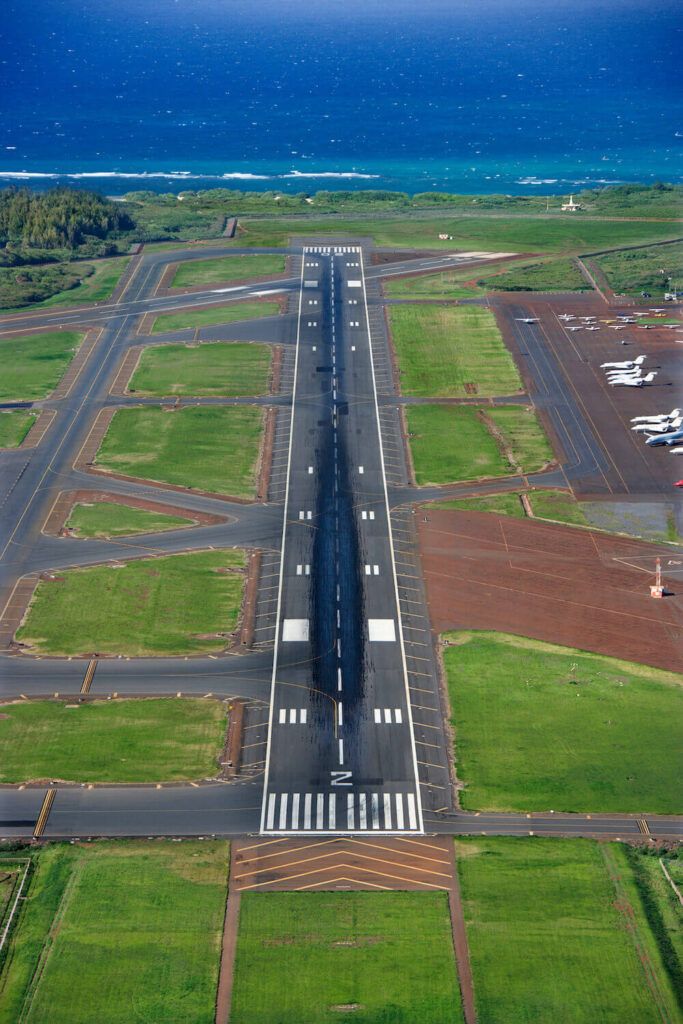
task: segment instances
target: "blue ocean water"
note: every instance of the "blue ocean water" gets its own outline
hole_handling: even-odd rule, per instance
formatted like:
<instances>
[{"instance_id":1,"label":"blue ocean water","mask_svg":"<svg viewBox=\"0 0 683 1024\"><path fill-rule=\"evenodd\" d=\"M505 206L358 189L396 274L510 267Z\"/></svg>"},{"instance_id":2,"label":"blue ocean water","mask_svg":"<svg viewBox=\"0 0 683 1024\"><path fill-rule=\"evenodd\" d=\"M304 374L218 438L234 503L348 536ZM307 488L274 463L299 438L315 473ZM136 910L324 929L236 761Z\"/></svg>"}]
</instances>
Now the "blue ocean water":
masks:
<instances>
[{"instance_id":1,"label":"blue ocean water","mask_svg":"<svg viewBox=\"0 0 683 1024\"><path fill-rule=\"evenodd\" d=\"M2 57L0 65L0 183L25 180L35 185L66 179L115 193L143 187L167 192L213 185L296 191L355 187L509 193L560 192L615 181L683 181L683 99L680 76L683 11L679 0L402 0L32 0L5 0L2 12Z\"/></svg>"}]
</instances>

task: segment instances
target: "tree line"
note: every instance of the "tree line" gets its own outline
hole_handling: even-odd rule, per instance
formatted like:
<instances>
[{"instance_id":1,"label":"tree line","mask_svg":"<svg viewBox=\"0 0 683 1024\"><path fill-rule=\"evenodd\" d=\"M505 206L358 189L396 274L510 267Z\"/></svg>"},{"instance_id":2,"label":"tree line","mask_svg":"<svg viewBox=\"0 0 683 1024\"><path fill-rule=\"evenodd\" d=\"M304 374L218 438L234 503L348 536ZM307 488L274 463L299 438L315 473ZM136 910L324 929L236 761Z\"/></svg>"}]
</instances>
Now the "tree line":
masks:
<instances>
[{"instance_id":1,"label":"tree line","mask_svg":"<svg viewBox=\"0 0 683 1024\"><path fill-rule=\"evenodd\" d=\"M75 249L92 239L105 239L133 229L135 225L128 213L117 204L96 193L60 187L40 194L25 188L8 188L0 192L0 246L14 248Z\"/></svg>"}]
</instances>

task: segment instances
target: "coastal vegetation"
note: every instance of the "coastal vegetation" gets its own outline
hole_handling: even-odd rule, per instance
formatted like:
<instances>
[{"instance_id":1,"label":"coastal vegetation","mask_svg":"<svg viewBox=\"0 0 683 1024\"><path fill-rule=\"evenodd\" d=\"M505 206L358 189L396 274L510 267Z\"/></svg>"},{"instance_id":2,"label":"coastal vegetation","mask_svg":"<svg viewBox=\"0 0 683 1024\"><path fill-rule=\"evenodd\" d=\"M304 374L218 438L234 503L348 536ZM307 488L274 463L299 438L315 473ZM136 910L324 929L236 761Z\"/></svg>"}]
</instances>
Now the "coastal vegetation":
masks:
<instances>
[{"instance_id":1,"label":"coastal vegetation","mask_svg":"<svg viewBox=\"0 0 683 1024\"><path fill-rule=\"evenodd\" d=\"M104 654L138 656L185 655L216 651L224 648L237 624L244 584L245 553L238 549L226 549L135 560L121 565L108 565L70 570L38 584L25 621L17 632L17 640L35 652L58 655Z\"/></svg>"},{"instance_id":2,"label":"coastal vegetation","mask_svg":"<svg viewBox=\"0 0 683 1024\"><path fill-rule=\"evenodd\" d=\"M677 814L681 809L679 778L683 766L677 734L683 696L680 678L672 673L595 654L501 633L460 631L443 635L443 656L451 708L451 721L456 737L457 774L464 787L461 793L461 805L468 810L511 811L545 811Z\"/></svg>"},{"instance_id":3,"label":"coastal vegetation","mask_svg":"<svg viewBox=\"0 0 683 1024\"><path fill-rule=\"evenodd\" d=\"M532 408L524 406L506 406L486 407L470 405L422 404L408 407L406 412L411 452L417 485L440 485L460 481L499 477L517 473L528 473L540 470L554 458L551 448Z\"/></svg>"},{"instance_id":4,"label":"coastal vegetation","mask_svg":"<svg viewBox=\"0 0 683 1024\"><path fill-rule=\"evenodd\" d=\"M247 498L255 497L256 483L255 475L263 427L264 414L261 409L253 406L216 407L212 406L193 406L169 410L156 406L119 409L115 414L96 457L96 467L113 472L173 485Z\"/></svg>"},{"instance_id":5,"label":"coastal vegetation","mask_svg":"<svg viewBox=\"0 0 683 1024\"><path fill-rule=\"evenodd\" d=\"M0 338L0 363L2 367L0 378L0 401L30 401L44 399L56 387L74 356L84 337L82 333L55 330L41 333Z\"/></svg>"},{"instance_id":6,"label":"coastal vegetation","mask_svg":"<svg viewBox=\"0 0 683 1024\"><path fill-rule=\"evenodd\" d=\"M658 296L665 291L670 291L683 288L683 246L679 242L666 245L639 248L601 255L595 258L596 263L605 276L610 287L616 292L622 294L639 295L643 290Z\"/></svg>"},{"instance_id":7,"label":"coastal vegetation","mask_svg":"<svg viewBox=\"0 0 683 1024\"><path fill-rule=\"evenodd\" d=\"M110 298L129 262L127 257L101 258L94 263L72 262L5 268L0 268L0 311L11 312L30 306L34 308L49 308L59 306L73 306L103 301Z\"/></svg>"},{"instance_id":8,"label":"coastal vegetation","mask_svg":"<svg viewBox=\"0 0 683 1024\"><path fill-rule=\"evenodd\" d=\"M434 305L402 305L389 308L389 324L398 362L402 394L425 397L452 397L510 395L521 390L522 382L511 355L504 344L493 313L479 306L446 306Z\"/></svg>"},{"instance_id":9,"label":"coastal vegetation","mask_svg":"<svg viewBox=\"0 0 683 1024\"><path fill-rule=\"evenodd\" d=\"M195 346L179 345L150 346L144 349L137 368L129 385L129 391L144 395L163 397L173 395L204 397L231 397L263 395L267 393L272 359L272 350L270 346L255 343L211 342Z\"/></svg>"},{"instance_id":10,"label":"coastal vegetation","mask_svg":"<svg viewBox=\"0 0 683 1024\"><path fill-rule=\"evenodd\" d=\"M0 783L19 783L49 779L77 782L153 783L210 777L217 772L217 759L224 740L226 724L225 706L216 700L167 699L93 701L78 705L49 701L29 701L3 705L0 720L0 743L4 752L0 769Z\"/></svg>"}]
</instances>

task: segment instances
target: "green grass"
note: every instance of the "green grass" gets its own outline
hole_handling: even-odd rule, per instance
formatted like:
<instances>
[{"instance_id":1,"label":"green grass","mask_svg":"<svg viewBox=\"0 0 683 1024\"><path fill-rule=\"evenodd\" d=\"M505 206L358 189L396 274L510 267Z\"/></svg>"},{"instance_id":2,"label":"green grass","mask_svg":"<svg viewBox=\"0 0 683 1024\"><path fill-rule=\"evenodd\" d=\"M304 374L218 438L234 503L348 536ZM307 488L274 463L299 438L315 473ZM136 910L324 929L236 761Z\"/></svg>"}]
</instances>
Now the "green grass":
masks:
<instances>
[{"instance_id":1,"label":"green grass","mask_svg":"<svg viewBox=\"0 0 683 1024\"><path fill-rule=\"evenodd\" d=\"M19 311L25 311L28 305L32 309L85 305L109 299L129 263L129 257L114 257L85 262L76 262L56 265L19 267L3 270L0 278L2 303L1 313ZM32 296L46 296L33 301ZM11 278L19 279L13 286Z\"/></svg>"},{"instance_id":2,"label":"green grass","mask_svg":"<svg viewBox=\"0 0 683 1024\"><path fill-rule=\"evenodd\" d=\"M477 283L491 289L506 291L537 291L548 292L591 291L590 287L572 260L562 259L514 266L503 274L487 275Z\"/></svg>"},{"instance_id":3,"label":"green grass","mask_svg":"<svg viewBox=\"0 0 683 1024\"><path fill-rule=\"evenodd\" d=\"M37 418L37 414L23 410L15 410L11 411L3 410L0 414L0 449L18 447L24 440Z\"/></svg>"},{"instance_id":4,"label":"green grass","mask_svg":"<svg viewBox=\"0 0 683 1024\"><path fill-rule=\"evenodd\" d=\"M70 514L66 525L79 537L86 538L108 539L114 537L145 533L152 533L189 526L194 520L136 508L112 502L97 502L92 504L82 503L75 505Z\"/></svg>"},{"instance_id":5,"label":"green grass","mask_svg":"<svg viewBox=\"0 0 683 1024\"><path fill-rule=\"evenodd\" d=\"M447 270L431 274L423 274L402 278L389 278L382 284L387 298L424 299L454 299L475 297L484 291L476 282L476 268L469 267L465 270Z\"/></svg>"},{"instance_id":6,"label":"green grass","mask_svg":"<svg viewBox=\"0 0 683 1024\"><path fill-rule=\"evenodd\" d=\"M596 262L605 275L611 288L617 293L639 295L642 290L647 291L657 298L670 289L667 280L670 276L674 283L679 283L683 277L683 246L678 242L667 245L649 247L606 254L595 258Z\"/></svg>"},{"instance_id":7,"label":"green grass","mask_svg":"<svg viewBox=\"0 0 683 1024\"><path fill-rule=\"evenodd\" d=\"M459 776L466 786L460 797L466 809L506 811L557 811L673 814L681 812L680 778L683 767L679 726L683 693L680 678L664 671L510 635L486 632L445 633L444 640L454 642L443 651L449 691Z\"/></svg>"},{"instance_id":8,"label":"green grass","mask_svg":"<svg viewBox=\"0 0 683 1024\"><path fill-rule=\"evenodd\" d=\"M582 509L581 504L576 501L571 494L562 491L549 489L528 492L528 497L531 507L536 517L556 521L570 525L585 526L589 525Z\"/></svg>"},{"instance_id":9,"label":"green grass","mask_svg":"<svg viewBox=\"0 0 683 1024\"><path fill-rule=\"evenodd\" d=\"M456 841L458 860L479 1024L656 1024L662 1020L679 1020L671 987L637 897L629 885L631 872L623 849L615 844L604 846L584 840L499 838ZM634 936L650 955L662 1003L670 1016L661 1017L647 986L644 969L638 957ZM616 888L607 866L618 870L625 884L622 892ZM625 903L617 904L617 894L630 901L634 916L628 917Z\"/></svg>"},{"instance_id":10,"label":"green grass","mask_svg":"<svg viewBox=\"0 0 683 1024\"><path fill-rule=\"evenodd\" d=\"M626 848L626 854L632 870L634 882L640 896L640 900L651 930L659 946L662 958L673 987L680 993L680 1000L683 1005L683 915L680 903L662 869L662 862L680 891L682 884L675 879L682 874L683 862L680 858L680 850L667 856L666 851L646 847L638 849Z\"/></svg>"},{"instance_id":11,"label":"green grass","mask_svg":"<svg viewBox=\"0 0 683 1024\"><path fill-rule=\"evenodd\" d=\"M263 424L263 412L256 407L240 406L236 407L187 407L170 412L157 407L130 408L117 411L97 454L96 463L99 468L136 477L245 498L254 497L256 484L255 475Z\"/></svg>"},{"instance_id":12,"label":"green grass","mask_svg":"<svg viewBox=\"0 0 683 1024\"><path fill-rule=\"evenodd\" d=\"M146 783L195 779L213 776L217 770L217 759L224 739L226 720L224 708L218 701L208 700L151 699L147 700L119 700L89 703L71 707L52 701L25 702L1 706L0 725L0 742L3 752L0 774L0 783L16 783L49 779L79 782L137 782Z\"/></svg>"},{"instance_id":13,"label":"green grass","mask_svg":"<svg viewBox=\"0 0 683 1024\"><path fill-rule=\"evenodd\" d=\"M405 306L389 307L389 322L400 368L402 393L425 397L458 397L473 394L485 396L510 394L522 389L522 383L511 356L505 347L494 317L489 310L474 306Z\"/></svg>"},{"instance_id":14,"label":"green grass","mask_svg":"<svg viewBox=\"0 0 683 1024\"><path fill-rule=\"evenodd\" d=\"M428 515L430 509L440 510L471 511L487 512L505 515L517 518L524 518L525 514L519 495L515 493L502 493L494 495L450 500L431 503L424 508Z\"/></svg>"},{"instance_id":15,"label":"green grass","mask_svg":"<svg viewBox=\"0 0 683 1024\"><path fill-rule=\"evenodd\" d=\"M351 1019L358 1024L453 1024L462 1021L446 893L368 892L327 893L252 893L242 895L233 993L232 1024L326 1024Z\"/></svg>"},{"instance_id":16,"label":"green grass","mask_svg":"<svg viewBox=\"0 0 683 1024\"><path fill-rule=\"evenodd\" d=\"M553 461L554 456L550 445L534 411L531 407L509 406L497 406L483 410L483 414L492 421L505 449L509 451L512 462L523 472L531 472L539 470Z\"/></svg>"},{"instance_id":17,"label":"green grass","mask_svg":"<svg viewBox=\"0 0 683 1024\"><path fill-rule=\"evenodd\" d=\"M166 314L162 314L154 319L151 333L156 334L190 328L197 328L219 324L224 324L270 316L278 314L280 306L275 302L265 301L256 301L252 302L238 302L219 307L212 307L189 310L185 312Z\"/></svg>"},{"instance_id":18,"label":"green grass","mask_svg":"<svg viewBox=\"0 0 683 1024\"><path fill-rule=\"evenodd\" d=\"M138 394L163 397L173 395L204 397L226 397L255 396L267 393L273 349L267 345L230 342L214 342L191 347L184 345L164 345L145 348L129 386L129 390Z\"/></svg>"},{"instance_id":19,"label":"green grass","mask_svg":"<svg viewBox=\"0 0 683 1024\"><path fill-rule=\"evenodd\" d=\"M237 571L245 566L244 552L237 550L217 550L132 561L118 568L107 565L66 571L54 580L39 582L25 621L17 633L17 639L37 652L65 655L98 653L135 655L190 654L222 650L228 641L219 634L228 634L235 629L242 600L244 574Z\"/></svg>"},{"instance_id":20,"label":"green grass","mask_svg":"<svg viewBox=\"0 0 683 1024\"><path fill-rule=\"evenodd\" d=\"M417 405L406 407L406 413L415 474L418 485L441 484L466 480L500 477L521 471L525 473L536 471L553 457L534 412L524 406L490 407L439 405ZM501 442L492 435L488 421L493 419ZM510 451L511 462L502 448Z\"/></svg>"},{"instance_id":21,"label":"green grass","mask_svg":"<svg viewBox=\"0 0 683 1024\"><path fill-rule=\"evenodd\" d=\"M170 287L179 288L203 284L226 283L236 280L247 280L251 278L282 274L285 270L285 257L276 255L227 255L229 256L202 260L187 261L179 265Z\"/></svg>"},{"instance_id":22,"label":"green grass","mask_svg":"<svg viewBox=\"0 0 683 1024\"><path fill-rule=\"evenodd\" d=\"M117 841L74 846L50 845L33 854L37 869L12 942L8 964L0 979L0 1024L93 1024L130 1024L141 1021L156 1024L213 1024L227 881L228 846L223 842Z\"/></svg>"},{"instance_id":23,"label":"green grass","mask_svg":"<svg viewBox=\"0 0 683 1024\"><path fill-rule=\"evenodd\" d=\"M0 380L0 400L31 401L45 398L56 386L72 360L84 337L82 333L66 331L50 331L50 332L0 339L0 364L3 370Z\"/></svg>"},{"instance_id":24,"label":"green grass","mask_svg":"<svg viewBox=\"0 0 683 1024\"><path fill-rule=\"evenodd\" d=\"M665 223L589 219L582 215L523 216L455 214L445 211L439 216L426 216L413 213L408 216L403 212L396 216L343 217L339 216L259 219L241 218L240 224L247 232L235 239L235 246L285 246L291 236L331 234L353 238L371 236L377 246L419 248L452 252L458 249L515 252L540 252L572 254L622 245L643 244L677 236L680 227L674 222ZM452 241L438 240L440 232L453 235Z\"/></svg>"}]
</instances>

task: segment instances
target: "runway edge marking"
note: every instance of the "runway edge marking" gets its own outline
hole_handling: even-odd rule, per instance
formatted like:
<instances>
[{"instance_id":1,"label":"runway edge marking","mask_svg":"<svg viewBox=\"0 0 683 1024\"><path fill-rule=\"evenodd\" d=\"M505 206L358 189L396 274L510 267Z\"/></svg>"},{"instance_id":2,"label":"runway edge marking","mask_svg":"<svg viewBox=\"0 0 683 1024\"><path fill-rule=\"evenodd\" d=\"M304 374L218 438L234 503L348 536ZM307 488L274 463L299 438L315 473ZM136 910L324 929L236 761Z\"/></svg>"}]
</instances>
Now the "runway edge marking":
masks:
<instances>
[{"instance_id":1,"label":"runway edge marking","mask_svg":"<svg viewBox=\"0 0 683 1024\"><path fill-rule=\"evenodd\" d=\"M367 296L363 248L360 246L360 266L367 336L370 353L371 375L373 386L373 393L383 484L385 509L387 517L387 526L391 558L398 626L405 690L407 712L411 741L419 831L424 833L424 826L420 782L411 704L402 617L398 584L392 526L387 485L382 433L374 361L374 354Z\"/></svg>"},{"instance_id":2,"label":"runway edge marking","mask_svg":"<svg viewBox=\"0 0 683 1024\"><path fill-rule=\"evenodd\" d=\"M302 313L306 247L302 247L295 354L293 374L292 406L291 415L282 532L282 537L275 628L275 643L273 657L273 664L265 766L260 828L261 834L265 832L273 722L280 628L280 622L285 561L285 550L290 491L291 467L295 416Z\"/></svg>"}]
</instances>

